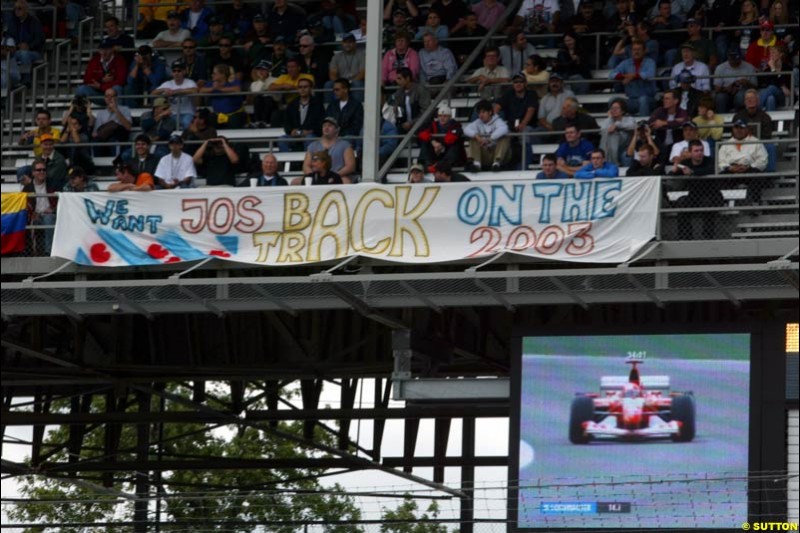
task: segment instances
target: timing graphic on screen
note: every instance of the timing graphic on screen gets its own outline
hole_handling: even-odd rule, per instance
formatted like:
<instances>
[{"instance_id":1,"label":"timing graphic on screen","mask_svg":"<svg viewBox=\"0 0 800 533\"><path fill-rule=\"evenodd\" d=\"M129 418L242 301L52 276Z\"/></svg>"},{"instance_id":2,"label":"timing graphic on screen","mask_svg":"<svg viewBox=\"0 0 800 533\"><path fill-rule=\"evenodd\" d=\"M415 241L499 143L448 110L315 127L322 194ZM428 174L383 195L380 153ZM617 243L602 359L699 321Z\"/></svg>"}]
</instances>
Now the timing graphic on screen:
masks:
<instances>
[{"instance_id":1,"label":"timing graphic on screen","mask_svg":"<svg viewBox=\"0 0 800 533\"><path fill-rule=\"evenodd\" d=\"M750 338L748 334L688 334L674 335L527 337L523 342L520 409L519 478L517 528L735 528L747 519L747 484L749 428Z\"/></svg>"}]
</instances>

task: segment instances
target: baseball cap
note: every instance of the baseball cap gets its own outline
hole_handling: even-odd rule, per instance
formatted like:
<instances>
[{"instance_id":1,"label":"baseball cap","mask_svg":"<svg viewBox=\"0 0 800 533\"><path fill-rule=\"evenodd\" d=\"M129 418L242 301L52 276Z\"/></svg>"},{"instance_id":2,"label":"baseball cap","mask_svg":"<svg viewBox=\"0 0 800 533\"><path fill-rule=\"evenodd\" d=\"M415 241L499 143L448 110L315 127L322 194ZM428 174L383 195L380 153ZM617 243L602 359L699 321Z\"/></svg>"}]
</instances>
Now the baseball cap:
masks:
<instances>
[{"instance_id":1,"label":"baseball cap","mask_svg":"<svg viewBox=\"0 0 800 533\"><path fill-rule=\"evenodd\" d=\"M54 136L48 133L46 133L39 136L39 139L40 143L47 142L53 142L55 141Z\"/></svg>"},{"instance_id":2,"label":"baseball cap","mask_svg":"<svg viewBox=\"0 0 800 533\"><path fill-rule=\"evenodd\" d=\"M285 44L286 42L285 36L279 35L273 39L273 42L274 44L281 43Z\"/></svg>"},{"instance_id":3,"label":"baseball cap","mask_svg":"<svg viewBox=\"0 0 800 533\"><path fill-rule=\"evenodd\" d=\"M747 127L749 126L746 120L740 118L734 121L733 124L734 127Z\"/></svg>"},{"instance_id":4,"label":"baseball cap","mask_svg":"<svg viewBox=\"0 0 800 533\"><path fill-rule=\"evenodd\" d=\"M333 117L328 116L323 119L322 123L329 123L333 125L337 128L339 128L339 125L337 119Z\"/></svg>"},{"instance_id":5,"label":"baseball cap","mask_svg":"<svg viewBox=\"0 0 800 533\"><path fill-rule=\"evenodd\" d=\"M180 19L181 17L180 13L177 11L173 10L168 12L167 17L169 19L176 19L174 18Z\"/></svg>"},{"instance_id":6,"label":"baseball cap","mask_svg":"<svg viewBox=\"0 0 800 533\"><path fill-rule=\"evenodd\" d=\"M445 103L440 103L437 109L437 113L443 115L452 116L452 111L450 107Z\"/></svg>"},{"instance_id":7,"label":"baseball cap","mask_svg":"<svg viewBox=\"0 0 800 533\"><path fill-rule=\"evenodd\" d=\"M697 19L693 18L689 18L688 20L687 18L686 25L688 26L693 24L698 25L700 25L700 23Z\"/></svg>"},{"instance_id":8,"label":"baseball cap","mask_svg":"<svg viewBox=\"0 0 800 533\"><path fill-rule=\"evenodd\" d=\"M265 22L266 19L265 18L262 13L256 13L253 17L253 22Z\"/></svg>"},{"instance_id":9,"label":"baseball cap","mask_svg":"<svg viewBox=\"0 0 800 533\"><path fill-rule=\"evenodd\" d=\"M266 60L260 60L255 66L254 68L258 69L271 70L272 68L272 64L270 61Z\"/></svg>"},{"instance_id":10,"label":"baseball cap","mask_svg":"<svg viewBox=\"0 0 800 533\"><path fill-rule=\"evenodd\" d=\"M153 53L153 48L148 45L142 45L140 46L139 46L137 52L141 55L152 55Z\"/></svg>"},{"instance_id":11,"label":"baseball cap","mask_svg":"<svg viewBox=\"0 0 800 533\"><path fill-rule=\"evenodd\" d=\"M684 128L688 127L696 129L698 128L697 124L693 121L689 120L690 121L684 121L681 126L683 128Z\"/></svg>"},{"instance_id":12,"label":"baseball cap","mask_svg":"<svg viewBox=\"0 0 800 533\"><path fill-rule=\"evenodd\" d=\"M171 67L173 69L185 69L186 65L184 61L180 59L179 59L172 62Z\"/></svg>"},{"instance_id":13,"label":"baseball cap","mask_svg":"<svg viewBox=\"0 0 800 533\"><path fill-rule=\"evenodd\" d=\"M760 29L773 31L774 29L774 25L772 21L768 20L765 20L760 23Z\"/></svg>"},{"instance_id":14,"label":"baseball cap","mask_svg":"<svg viewBox=\"0 0 800 533\"><path fill-rule=\"evenodd\" d=\"M730 47L727 54L729 58L734 58L734 59L742 57L740 49L737 47Z\"/></svg>"},{"instance_id":15,"label":"baseball cap","mask_svg":"<svg viewBox=\"0 0 800 533\"><path fill-rule=\"evenodd\" d=\"M85 178L87 177L87 174L85 170L80 166L75 165L75 166L70 167L68 171L68 175L70 179L76 177L81 176Z\"/></svg>"},{"instance_id":16,"label":"baseball cap","mask_svg":"<svg viewBox=\"0 0 800 533\"><path fill-rule=\"evenodd\" d=\"M352 41L356 41L356 36L351 33L347 33L342 37L342 41L350 40Z\"/></svg>"},{"instance_id":17,"label":"baseball cap","mask_svg":"<svg viewBox=\"0 0 800 533\"><path fill-rule=\"evenodd\" d=\"M108 39L102 39L98 47L100 49L104 49L113 48L113 43Z\"/></svg>"},{"instance_id":18,"label":"baseball cap","mask_svg":"<svg viewBox=\"0 0 800 533\"><path fill-rule=\"evenodd\" d=\"M415 164L411 166L409 170L409 173L416 171L423 172L424 174L424 169L422 165L418 164Z\"/></svg>"},{"instance_id":19,"label":"baseball cap","mask_svg":"<svg viewBox=\"0 0 800 533\"><path fill-rule=\"evenodd\" d=\"M551 72L550 77L549 75L549 80L555 80L553 79L562 80L563 82L563 77L557 72Z\"/></svg>"},{"instance_id":20,"label":"baseball cap","mask_svg":"<svg viewBox=\"0 0 800 533\"><path fill-rule=\"evenodd\" d=\"M224 25L224 21L221 17L217 15L212 15L214 16L209 17L207 22L209 26L214 25Z\"/></svg>"},{"instance_id":21,"label":"baseball cap","mask_svg":"<svg viewBox=\"0 0 800 533\"><path fill-rule=\"evenodd\" d=\"M399 14L401 14L407 17L408 15L407 11L405 9L399 8L397 8L393 10L392 14L393 16Z\"/></svg>"},{"instance_id":22,"label":"baseball cap","mask_svg":"<svg viewBox=\"0 0 800 533\"><path fill-rule=\"evenodd\" d=\"M168 144L184 144L183 138L179 135L175 134L172 134L169 139Z\"/></svg>"},{"instance_id":23,"label":"baseball cap","mask_svg":"<svg viewBox=\"0 0 800 533\"><path fill-rule=\"evenodd\" d=\"M690 72L684 69L677 77L678 83L694 83L696 79L694 75Z\"/></svg>"},{"instance_id":24,"label":"baseball cap","mask_svg":"<svg viewBox=\"0 0 800 533\"><path fill-rule=\"evenodd\" d=\"M695 46L690 42L685 42L679 47L682 49L690 49L694 51L695 50Z\"/></svg>"},{"instance_id":25,"label":"baseball cap","mask_svg":"<svg viewBox=\"0 0 800 533\"><path fill-rule=\"evenodd\" d=\"M167 99L163 97L158 97L154 99L153 103L153 107L161 107L169 105L169 103Z\"/></svg>"},{"instance_id":26,"label":"baseball cap","mask_svg":"<svg viewBox=\"0 0 800 533\"><path fill-rule=\"evenodd\" d=\"M512 81L519 80L526 81L527 79L524 73L522 72L516 72L512 77Z\"/></svg>"}]
</instances>

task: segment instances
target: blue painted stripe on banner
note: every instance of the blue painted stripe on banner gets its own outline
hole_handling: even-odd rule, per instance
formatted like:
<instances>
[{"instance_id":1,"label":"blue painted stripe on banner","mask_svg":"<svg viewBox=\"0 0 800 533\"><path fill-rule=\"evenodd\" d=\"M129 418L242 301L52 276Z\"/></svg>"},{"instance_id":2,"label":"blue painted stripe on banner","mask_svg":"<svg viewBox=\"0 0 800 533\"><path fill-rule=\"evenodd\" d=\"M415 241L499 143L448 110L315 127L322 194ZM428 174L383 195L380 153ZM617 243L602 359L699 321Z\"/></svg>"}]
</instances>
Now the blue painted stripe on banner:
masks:
<instances>
[{"instance_id":1,"label":"blue painted stripe on banner","mask_svg":"<svg viewBox=\"0 0 800 533\"><path fill-rule=\"evenodd\" d=\"M234 255L238 253L239 236L230 236L220 235L216 237L218 241L225 249L225 250Z\"/></svg>"},{"instance_id":2,"label":"blue painted stripe on banner","mask_svg":"<svg viewBox=\"0 0 800 533\"><path fill-rule=\"evenodd\" d=\"M2 218L0 222L0 226L2 229L2 234L7 235L25 230L27 219L27 211L17 211L19 212L6 213L2 214Z\"/></svg>"},{"instance_id":3,"label":"blue painted stripe on banner","mask_svg":"<svg viewBox=\"0 0 800 533\"><path fill-rule=\"evenodd\" d=\"M102 228L97 230L99 235L125 262L131 265L150 265L159 264L161 262L151 257L144 251L140 249L124 235L120 233L115 233Z\"/></svg>"},{"instance_id":4,"label":"blue painted stripe on banner","mask_svg":"<svg viewBox=\"0 0 800 533\"><path fill-rule=\"evenodd\" d=\"M158 241L174 255L185 261L192 260L203 259L208 257L208 255L191 246L181 235L174 231L168 231L159 237Z\"/></svg>"},{"instance_id":5,"label":"blue painted stripe on banner","mask_svg":"<svg viewBox=\"0 0 800 533\"><path fill-rule=\"evenodd\" d=\"M82 248L78 248L74 261L78 264L87 265L93 265L92 261L87 255Z\"/></svg>"}]
</instances>

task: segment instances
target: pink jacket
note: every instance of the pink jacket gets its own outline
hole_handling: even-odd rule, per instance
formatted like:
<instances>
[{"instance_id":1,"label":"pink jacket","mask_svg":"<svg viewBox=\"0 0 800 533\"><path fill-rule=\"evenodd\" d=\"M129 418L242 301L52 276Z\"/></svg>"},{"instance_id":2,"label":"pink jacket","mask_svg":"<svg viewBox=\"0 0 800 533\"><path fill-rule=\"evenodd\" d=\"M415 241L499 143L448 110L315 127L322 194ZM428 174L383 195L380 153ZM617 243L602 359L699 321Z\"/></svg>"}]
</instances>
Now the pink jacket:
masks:
<instances>
[{"instance_id":1,"label":"pink jacket","mask_svg":"<svg viewBox=\"0 0 800 533\"><path fill-rule=\"evenodd\" d=\"M396 79L398 68L406 67L410 69L415 80L417 80L420 72L420 63L418 53L410 47L401 63L397 61L397 56L396 49L393 48L384 55L382 62L382 81L386 84L394 84Z\"/></svg>"}]
</instances>

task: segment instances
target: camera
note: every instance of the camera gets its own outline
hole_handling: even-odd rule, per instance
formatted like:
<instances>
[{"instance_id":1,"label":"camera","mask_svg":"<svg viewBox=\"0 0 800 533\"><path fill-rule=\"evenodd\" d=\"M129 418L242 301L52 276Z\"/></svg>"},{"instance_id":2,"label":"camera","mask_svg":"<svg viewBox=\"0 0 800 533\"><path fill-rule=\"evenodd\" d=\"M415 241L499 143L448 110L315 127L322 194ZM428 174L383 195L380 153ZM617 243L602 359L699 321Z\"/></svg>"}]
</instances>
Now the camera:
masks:
<instances>
[{"instance_id":1,"label":"camera","mask_svg":"<svg viewBox=\"0 0 800 533\"><path fill-rule=\"evenodd\" d=\"M73 108L77 111L83 111L87 108L88 102L85 96L77 96L71 101Z\"/></svg>"},{"instance_id":2,"label":"camera","mask_svg":"<svg viewBox=\"0 0 800 533\"><path fill-rule=\"evenodd\" d=\"M641 120L637 122L637 129L642 131L646 130L648 126L648 122L645 120Z\"/></svg>"}]
</instances>

